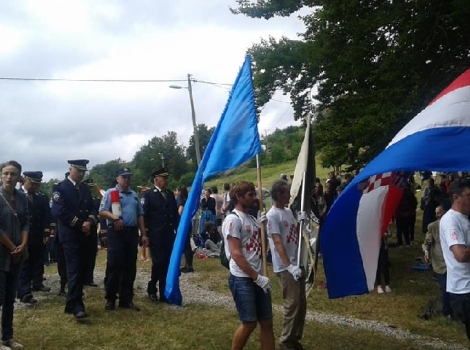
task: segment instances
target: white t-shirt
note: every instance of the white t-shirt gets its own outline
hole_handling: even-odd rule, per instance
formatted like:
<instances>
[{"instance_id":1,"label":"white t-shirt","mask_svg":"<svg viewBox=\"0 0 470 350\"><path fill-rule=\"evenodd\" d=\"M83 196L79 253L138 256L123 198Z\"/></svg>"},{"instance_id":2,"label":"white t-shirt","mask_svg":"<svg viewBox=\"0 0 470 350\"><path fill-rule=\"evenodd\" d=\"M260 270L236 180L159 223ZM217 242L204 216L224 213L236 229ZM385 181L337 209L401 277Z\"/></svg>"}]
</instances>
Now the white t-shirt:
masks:
<instances>
[{"instance_id":1,"label":"white t-shirt","mask_svg":"<svg viewBox=\"0 0 470 350\"><path fill-rule=\"evenodd\" d=\"M224 238L226 256L229 257L231 256L227 240L227 236L235 237L241 241L241 249L245 258L253 269L260 275L262 271L261 252L261 247L260 230L255 219L249 215L235 209L231 213L235 212L238 216L231 214L226 217L222 226L222 231ZM230 270L231 274L237 277L250 277L240 269L233 259L230 259Z\"/></svg>"},{"instance_id":2,"label":"white t-shirt","mask_svg":"<svg viewBox=\"0 0 470 350\"><path fill-rule=\"evenodd\" d=\"M223 197L218 194L211 194L211 197L215 199L216 203L216 215L217 219L221 219L223 218L223 214L221 213L221 209L223 205L224 200Z\"/></svg>"},{"instance_id":3,"label":"white t-shirt","mask_svg":"<svg viewBox=\"0 0 470 350\"><path fill-rule=\"evenodd\" d=\"M466 216L452 209L450 209L442 218L440 222L440 235L441 245L445 262L447 267L447 292L458 294L470 293L470 263L461 263L456 260L450 248L454 245L459 244L469 247L470 245L470 222Z\"/></svg>"},{"instance_id":4,"label":"white t-shirt","mask_svg":"<svg viewBox=\"0 0 470 350\"><path fill-rule=\"evenodd\" d=\"M273 234L279 234L280 236L288 257L292 265L297 265L297 259L298 235L296 221L291 210L272 207L267 214L267 233L272 255L273 271L276 273L284 271L287 269L275 247L272 237Z\"/></svg>"}]
</instances>

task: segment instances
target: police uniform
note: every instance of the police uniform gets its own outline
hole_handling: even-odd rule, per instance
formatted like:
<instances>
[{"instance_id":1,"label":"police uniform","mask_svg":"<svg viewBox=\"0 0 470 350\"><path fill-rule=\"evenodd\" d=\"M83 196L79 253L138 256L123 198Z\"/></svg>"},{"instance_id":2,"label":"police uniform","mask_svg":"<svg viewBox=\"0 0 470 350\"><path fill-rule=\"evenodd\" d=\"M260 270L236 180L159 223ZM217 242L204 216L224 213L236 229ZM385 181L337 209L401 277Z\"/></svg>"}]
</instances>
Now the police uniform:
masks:
<instances>
[{"instance_id":1,"label":"police uniform","mask_svg":"<svg viewBox=\"0 0 470 350\"><path fill-rule=\"evenodd\" d=\"M98 238L98 223L91 224L90 233L86 238L86 245L87 243L85 262L85 280L84 284L88 286L96 287L98 286L94 281L94 271L96 263L97 250ZM100 205L100 198L92 196L93 204L97 213ZM90 187L90 191L95 185L94 180L90 178L82 182Z\"/></svg>"},{"instance_id":2,"label":"police uniform","mask_svg":"<svg viewBox=\"0 0 470 350\"><path fill-rule=\"evenodd\" d=\"M166 284L166 280L171 254L173 247L178 221L178 214L175 197L172 191L163 191L155 186L143 193L141 200L144 212L144 217L146 229L148 233L150 253L152 261L151 280L148 282L147 291L149 298L153 301L157 301L157 282L159 283L160 295L160 301L167 302L164 293ZM169 176L167 169L163 168L151 174L152 180L157 176Z\"/></svg>"},{"instance_id":3,"label":"police uniform","mask_svg":"<svg viewBox=\"0 0 470 350\"><path fill-rule=\"evenodd\" d=\"M107 190L99 208L99 212L107 211L112 213L111 192L117 190L119 193L119 200L122 212L121 220L124 226L122 230L115 230L113 221L107 220L107 240L108 244L105 288L106 292L105 297L107 301L106 306L106 310L113 310L115 306L115 302L119 293L119 307L132 308L138 311L139 309L133 305L133 286L136 275L136 267L138 244L138 218L143 216L143 210L136 191L131 190L125 191L117 185L115 187ZM128 168L118 169L117 176L130 176L132 174Z\"/></svg>"},{"instance_id":4,"label":"police uniform","mask_svg":"<svg viewBox=\"0 0 470 350\"><path fill-rule=\"evenodd\" d=\"M50 214L49 201L46 195L37 191L28 191L23 187L19 190L24 192L28 198L29 224L28 247L29 256L22 264L18 289L18 297L22 302L32 303L36 302L32 295L32 291L38 291L49 292L50 288L43 286L44 262L44 256L46 248L45 243L45 238L49 238L50 232ZM34 183L41 183L43 174L39 171L35 172L23 172L25 179Z\"/></svg>"},{"instance_id":5,"label":"police uniform","mask_svg":"<svg viewBox=\"0 0 470 350\"><path fill-rule=\"evenodd\" d=\"M55 187L52 197L53 197L52 214L57 220L58 237L63 249L66 263L67 274L68 290L66 301L65 312L74 314L77 319L86 317L83 299L83 287L85 275L85 263L84 258L86 255L86 234L82 231L83 223L88 221L92 225L96 224L97 217L97 213L94 207L90 189L86 184L80 183L74 184L69 177ZM83 171L87 170L86 165L89 160L72 160L68 161L71 166Z\"/></svg>"}]
</instances>

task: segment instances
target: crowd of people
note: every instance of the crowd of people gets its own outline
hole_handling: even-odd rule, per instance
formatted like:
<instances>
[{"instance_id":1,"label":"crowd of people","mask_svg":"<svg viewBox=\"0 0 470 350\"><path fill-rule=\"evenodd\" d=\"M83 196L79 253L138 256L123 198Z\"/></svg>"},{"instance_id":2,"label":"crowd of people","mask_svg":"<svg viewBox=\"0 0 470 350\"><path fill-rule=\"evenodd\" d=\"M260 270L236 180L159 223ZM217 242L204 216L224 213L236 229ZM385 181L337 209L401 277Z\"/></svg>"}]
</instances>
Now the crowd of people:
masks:
<instances>
[{"instance_id":1,"label":"crowd of people","mask_svg":"<svg viewBox=\"0 0 470 350\"><path fill-rule=\"evenodd\" d=\"M0 304L2 308L2 350L24 348L14 339L13 326L14 300L29 304L37 303L33 293L51 291L43 283L45 255L49 241L54 239L56 248L54 258L57 262L61 283L60 295L66 295L64 311L81 322L88 317L83 298L84 285L97 286L93 278L98 241L107 250L104 309L110 312L119 308L140 311L133 299L138 247L152 263L150 279L147 286L147 296L152 303L168 302L164 294L167 274L176 231L188 197L188 189L180 185L174 192L167 189L169 174L165 167L149 174L154 184L139 195L131 189L131 169L121 168L116 172L116 185L105 192L101 200L92 195L93 180L84 180L88 159L69 160L69 170L63 180L54 185L51 201L39 190L42 179L41 171L24 171L18 162L10 161L1 165L0 210ZM281 179L274 181L268 192L273 204L267 213L259 212L259 203L254 184L246 181L224 185L224 193L220 196L216 187L205 190L200 201L201 220L196 230L190 226L185 247L183 273L193 272L194 253L198 245L217 256L222 246L230 262L228 284L241 322L233 336L232 349L243 349L252 332L259 324L261 349L275 349L270 280L263 272L261 253L261 228L265 226L273 270L281 287L283 299L283 318L279 344L281 349L294 350L303 349L301 343L307 307L303 271L296 262L299 238L298 221L306 218L305 213L299 213L296 219L289 208L290 186L283 173ZM449 320L458 319L464 323L470 340L470 232L470 182L464 173L440 175L440 182L437 186L433 177L422 178L429 183L423 190L420 206L423 213L424 261L431 262L441 295L443 315ZM419 188L411 179L404 191L393 218L397 231L396 247L407 247L415 243L414 229L418 204L414 191ZM311 201L321 227L333 203L354 177L348 173L341 178L338 173L330 172L324 184L317 177ZM378 264L376 286L379 294L391 292L388 253L390 231L382 239Z\"/></svg>"}]
</instances>

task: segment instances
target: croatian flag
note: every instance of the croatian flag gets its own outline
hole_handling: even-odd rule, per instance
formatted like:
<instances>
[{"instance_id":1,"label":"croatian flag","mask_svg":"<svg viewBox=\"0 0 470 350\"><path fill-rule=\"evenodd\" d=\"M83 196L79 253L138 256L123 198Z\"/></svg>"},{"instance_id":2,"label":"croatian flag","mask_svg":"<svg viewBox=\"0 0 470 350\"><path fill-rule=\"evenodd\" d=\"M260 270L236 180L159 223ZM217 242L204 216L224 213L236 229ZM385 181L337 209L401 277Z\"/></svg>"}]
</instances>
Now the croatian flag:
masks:
<instances>
[{"instance_id":1,"label":"croatian flag","mask_svg":"<svg viewBox=\"0 0 470 350\"><path fill-rule=\"evenodd\" d=\"M366 293L374 289L374 285L381 239L396 208L401 197L407 179L415 170L449 172L470 170L470 161L468 155L468 142L470 138L470 68L459 77L440 94L421 112L414 118L394 137L385 150L366 166L341 194L330 210L321 233L321 249L323 257L329 297L335 298Z\"/></svg>"}]
</instances>

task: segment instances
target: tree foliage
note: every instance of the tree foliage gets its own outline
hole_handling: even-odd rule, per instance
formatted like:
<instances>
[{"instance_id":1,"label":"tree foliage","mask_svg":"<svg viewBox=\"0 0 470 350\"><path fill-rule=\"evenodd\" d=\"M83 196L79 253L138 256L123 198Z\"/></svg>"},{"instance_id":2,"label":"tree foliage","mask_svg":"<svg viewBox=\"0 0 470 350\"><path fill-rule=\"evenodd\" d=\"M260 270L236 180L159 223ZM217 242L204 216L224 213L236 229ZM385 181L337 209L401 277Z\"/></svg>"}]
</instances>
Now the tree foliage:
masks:
<instances>
[{"instance_id":1,"label":"tree foliage","mask_svg":"<svg viewBox=\"0 0 470 350\"><path fill-rule=\"evenodd\" d=\"M268 38L253 46L249 51L253 55L254 67L254 82L259 106L263 106L278 88L291 96L296 119L304 118L312 109L316 118L314 127L316 139L320 146L328 146L328 153L339 154L340 148L347 156L346 163L357 167L369 161L382 150L397 132L455 78L470 66L470 3L466 0L407 0L401 1L379 0L318 0L312 1L290 0L261 0L254 2L247 0L238 0L238 8L231 11L252 17L269 19L274 16L288 16L304 6L310 8L310 13L300 18L307 28L298 40ZM312 87L316 104L313 110L309 95Z\"/></svg>"},{"instance_id":2,"label":"tree foliage","mask_svg":"<svg viewBox=\"0 0 470 350\"><path fill-rule=\"evenodd\" d=\"M215 130L215 127L208 128L206 124L198 124L198 132L200 148L201 158L203 157L205 151L210 139L212 135ZM195 145L194 134L190 137L186 153L187 151L187 156L192 162L194 170L197 170L197 161L196 156Z\"/></svg>"}]
</instances>

